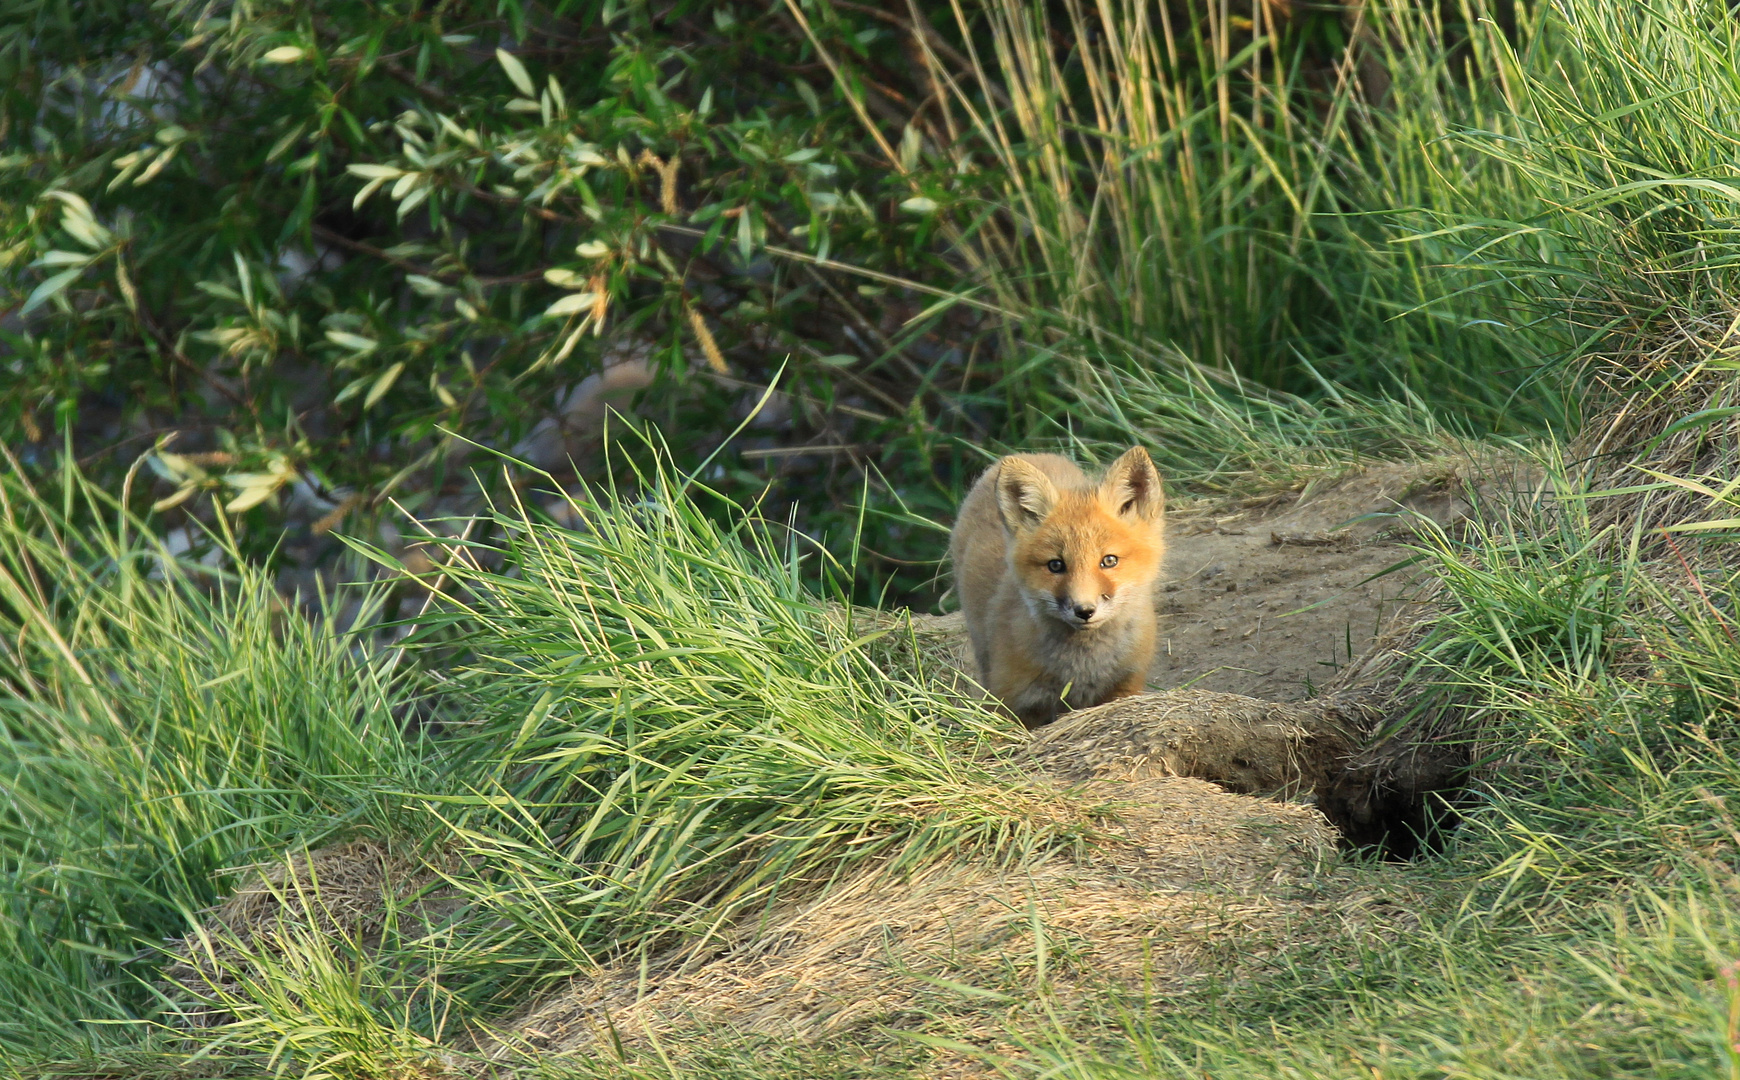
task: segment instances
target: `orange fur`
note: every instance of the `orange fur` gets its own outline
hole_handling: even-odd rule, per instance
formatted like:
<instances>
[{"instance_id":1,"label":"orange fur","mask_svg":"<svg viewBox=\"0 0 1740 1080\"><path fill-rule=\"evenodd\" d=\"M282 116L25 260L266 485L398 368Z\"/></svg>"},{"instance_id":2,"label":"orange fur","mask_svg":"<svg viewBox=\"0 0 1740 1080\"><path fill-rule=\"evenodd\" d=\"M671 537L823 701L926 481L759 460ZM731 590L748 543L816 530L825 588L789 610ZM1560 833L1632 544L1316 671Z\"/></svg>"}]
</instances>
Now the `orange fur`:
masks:
<instances>
[{"instance_id":1,"label":"orange fur","mask_svg":"<svg viewBox=\"0 0 1740 1080\"><path fill-rule=\"evenodd\" d=\"M1053 721L1059 713L1139 692L1154 654L1156 632L1154 593L1164 558L1164 501L1160 478L1145 450L1138 447L1123 454L1100 478L1091 480L1073 463L1058 455L1012 455L999 460L979 479L963 503L950 541L957 588L983 685L1030 729Z\"/></svg>"}]
</instances>

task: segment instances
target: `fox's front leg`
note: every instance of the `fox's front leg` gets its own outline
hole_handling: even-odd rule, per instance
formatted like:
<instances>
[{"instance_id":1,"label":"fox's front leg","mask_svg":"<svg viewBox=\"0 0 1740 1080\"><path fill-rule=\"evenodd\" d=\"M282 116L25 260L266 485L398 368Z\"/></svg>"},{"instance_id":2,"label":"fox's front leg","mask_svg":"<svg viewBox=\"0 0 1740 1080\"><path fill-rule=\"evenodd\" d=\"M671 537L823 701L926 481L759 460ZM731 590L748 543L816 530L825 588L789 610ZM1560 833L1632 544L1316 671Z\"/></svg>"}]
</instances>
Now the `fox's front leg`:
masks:
<instances>
[{"instance_id":1,"label":"fox's front leg","mask_svg":"<svg viewBox=\"0 0 1740 1080\"><path fill-rule=\"evenodd\" d=\"M1146 690L1146 670L1136 670L1125 675L1112 689L1105 699L1109 701L1142 693Z\"/></svg>"},{"instance_id":2,"label":"fox's front leg","mask_svg":"<svg viewBox=\"0 0 1740 1080\"><path fill-rule=\"evenodd\" d=\"M1067 711L1067 706L1055 689L1041 684L1036 684L1007 700L1006 706L1029 731L1053 723L1063 711Z\"/></svg>"}]
</instances>

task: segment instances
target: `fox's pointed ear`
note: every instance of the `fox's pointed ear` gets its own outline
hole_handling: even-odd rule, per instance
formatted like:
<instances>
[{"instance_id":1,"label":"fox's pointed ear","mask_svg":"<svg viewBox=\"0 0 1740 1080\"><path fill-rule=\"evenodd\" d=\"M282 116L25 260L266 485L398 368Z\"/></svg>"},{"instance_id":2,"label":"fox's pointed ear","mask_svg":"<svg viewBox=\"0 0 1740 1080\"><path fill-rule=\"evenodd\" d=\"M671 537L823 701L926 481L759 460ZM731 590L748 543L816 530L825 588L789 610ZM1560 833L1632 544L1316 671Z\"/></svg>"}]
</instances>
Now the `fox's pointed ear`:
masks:
<instances>
[{"instance_id":1,"label":"fox's pointed ear","mask_svg":"<svg viewBox=\"0 0 1740 1080\"><path fill-rule=\"evenodd\" d=\"M1141 447L1133 447L1117 459L1107 470L1101 483L1100 497L1118 516L1153 522L1160 521L1164 511L1164 494L1161 479L1147 451Z\"/></svg>"},{"instance_id":2,"label":"fox's pointed ear","mask_svg":"<svg viewBox=\"0 0 1740 1080\"><path fill-rule=\"evenodd\" d=\"M1049 515L1057 499L1056 488L1044 473L1025 460L1012 456L1001 459L996 487L998 503L1006 530L1012 534L1037 526Z\"/></svg>"}]
</instances>

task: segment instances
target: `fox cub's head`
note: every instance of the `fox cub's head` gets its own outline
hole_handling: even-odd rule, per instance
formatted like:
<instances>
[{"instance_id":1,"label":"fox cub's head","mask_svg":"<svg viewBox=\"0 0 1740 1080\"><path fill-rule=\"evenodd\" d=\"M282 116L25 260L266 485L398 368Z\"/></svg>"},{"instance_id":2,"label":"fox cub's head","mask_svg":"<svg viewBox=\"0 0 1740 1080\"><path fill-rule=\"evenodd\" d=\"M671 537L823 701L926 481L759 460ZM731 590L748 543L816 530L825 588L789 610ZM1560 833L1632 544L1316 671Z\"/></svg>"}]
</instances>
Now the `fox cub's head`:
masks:
<instances>
[{"instance_id":1,"label":"fox cub's head","mask_svg":"<svg viewBox=\"0 0 1740 1080\"><path fill-rule=\"evenodd\" d=\"M1060 489L1043 471L1019 457L1003 458L997 481L997 501L1009 539L1009 558L1027 606L1039 618L1054 618L1076 631L1103 626L1132 605L1151 605L1150 588L1158 576L1164 551L1163 523L1164 499L1161 480L1147 452L1138 446L1126 452L1110 466L1096 487Z\"/></svg>"}]
</instances>

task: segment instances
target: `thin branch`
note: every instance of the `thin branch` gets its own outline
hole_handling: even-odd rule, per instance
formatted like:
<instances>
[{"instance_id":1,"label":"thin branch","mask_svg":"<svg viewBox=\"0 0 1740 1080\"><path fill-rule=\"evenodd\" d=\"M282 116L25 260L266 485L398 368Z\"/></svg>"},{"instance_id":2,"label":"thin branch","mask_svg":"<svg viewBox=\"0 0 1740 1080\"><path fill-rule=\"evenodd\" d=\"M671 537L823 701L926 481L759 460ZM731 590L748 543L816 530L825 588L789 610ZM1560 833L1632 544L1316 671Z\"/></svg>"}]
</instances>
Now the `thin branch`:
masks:
<instances>
[{"instance_id":1,"label":"thin branch","mask_svg":"<svg viewBox=\"0 0 1740 1080\"><path fill-rule=\"evenodd\" d=\"M445 107L453 107L457 102L452 96L432 85L418 80L413 73L393 60L377 60L376 66L397 80L413 89L419 94Z\"/></svg>"},{"instance_id":2,"label":"thin branch","mask_svg":"<svg viewBox=\"0 0 1740 1080\"><path fill-rule=\"evenodd\" d=\"M922 37L931 49L944 56L959 69L970 70L974 67L969 59L952 46L932 27L868 5L844 0L833 0L832 6L865 14L904 29L915 38ZM993 85L986 85L985 91L1003 106L1009 107L1010 101L1001 89Z\"/></svg>"},{"instance_id":3,"label":"thin branch","mask_svg":"<svg viewBox=\"0 0 1740 1080\"><path fill-rule=\"evenodd\" d=\"M445 277L450 279L466 277L462 272L454 270L436 270L393 255L387 251L365 242L353 240L327 227L312 223L311 228L313 235L324 241L374 258L411 273L435 279ZM525 282L541 278L541 272L532 271L521 274L499 277L477 278L480 284L487 286Z\"/></svg>"},{"instance_id":4,"label":"thin branch","mask_svg":"<svg viewBox=\"0 0 1740 1080\"><path fill-rule=\"evenodd\" d=\"M254 404L227 385L213 373L186 356L154 321L141 310L138 321L166 353L177 363L195 374L234 405L254 413Z\"/></svg>"}]
</instances>

